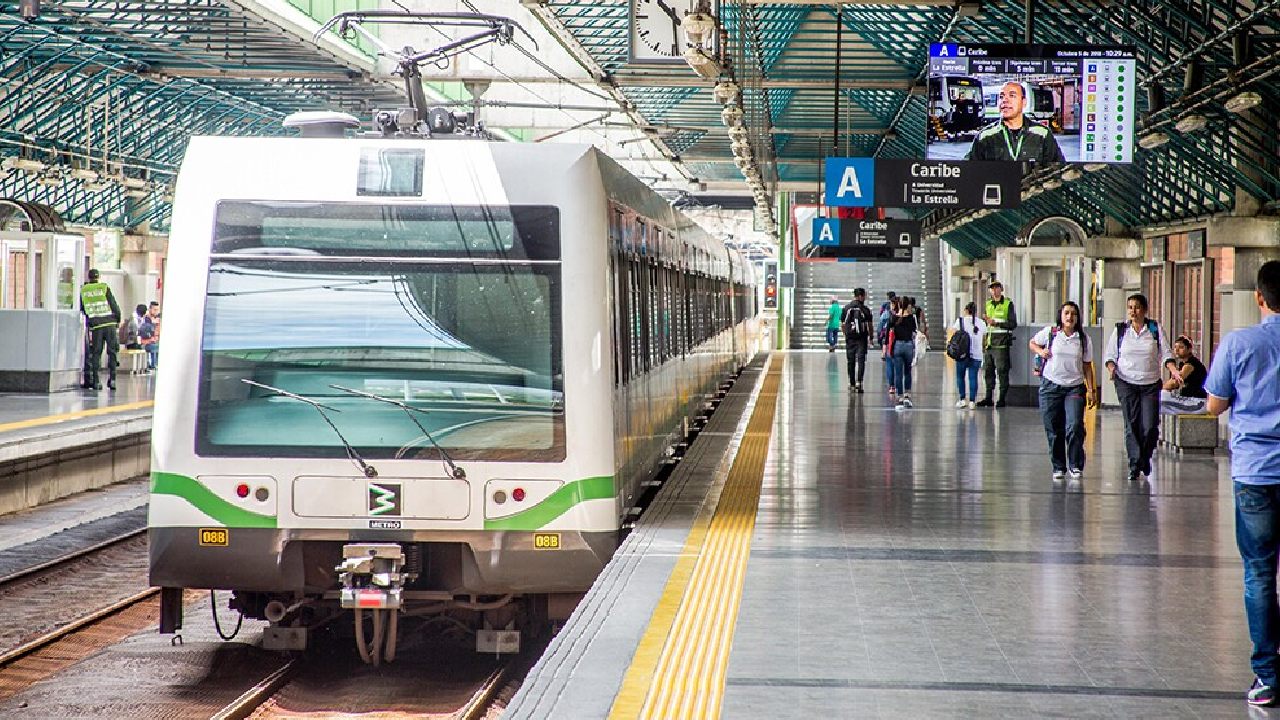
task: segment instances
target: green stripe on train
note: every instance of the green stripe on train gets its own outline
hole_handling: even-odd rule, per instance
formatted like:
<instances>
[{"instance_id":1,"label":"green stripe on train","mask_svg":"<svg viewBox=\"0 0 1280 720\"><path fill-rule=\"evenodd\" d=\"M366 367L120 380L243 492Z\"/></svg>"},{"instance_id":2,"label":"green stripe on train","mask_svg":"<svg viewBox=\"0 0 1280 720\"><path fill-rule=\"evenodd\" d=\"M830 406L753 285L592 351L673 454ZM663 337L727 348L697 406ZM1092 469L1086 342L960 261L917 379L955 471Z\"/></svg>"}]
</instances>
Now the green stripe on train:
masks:
<instances>
[{"instance_id":1,"label":"green stripe on train","mask_svg":"<svg viewBox=\"0 0 1280 720\"><path fill-rule=\"evenodd\" d=\"M616 493L613 476L598 476L571 482L561 487L535 506L510 516L495 520L486 520L484 526L486 530L503 530L530 531L540 529L562 515L576 505L589 500L613 498Z\"/></svg>"},{"instance_id":2,"label":"green stripe on train","mask_svg":"<svg viewBox=\"0 0 1280 720\"><path fill-rule=\"evenodd\" d=\"M151 494L170 495L184 499L196 508L217 522L231 528L274 528L278 525L275 517L252 512L239 507L219 497L194 479L182 475L162 472L151 472Z\"/></svg>"}]
</instances>

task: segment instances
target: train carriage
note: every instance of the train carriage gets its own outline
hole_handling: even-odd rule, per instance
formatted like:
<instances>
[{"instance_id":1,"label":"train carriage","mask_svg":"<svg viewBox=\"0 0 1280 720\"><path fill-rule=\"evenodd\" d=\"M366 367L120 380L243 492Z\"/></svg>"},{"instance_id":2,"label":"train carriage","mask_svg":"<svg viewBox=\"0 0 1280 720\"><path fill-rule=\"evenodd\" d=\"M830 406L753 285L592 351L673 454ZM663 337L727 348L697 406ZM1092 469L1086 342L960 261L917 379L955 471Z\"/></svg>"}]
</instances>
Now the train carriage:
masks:
<instances>
[{"instance_id":1,"label":"train carriage","mask_svg":"<svg viewBox=\"0 0 1280 720\"><path fill-rule=\"evenodd\" d=\"M201 137L192 139L178 181L166 278L164 369L157 379L149 524L151 584L164 588L161 631L180 628L182 588L232 589L234 606L249 617L271 620L268 643L297 648L306 625L343 608L386 614L469 611L476 625L519 630L518 619L546 615L547 598L583 593L611 556L641 482L653 474L720 384L750 358L757 338L752 274L743 261L611 160L590 147L491 143L474 140Z\"/></svg>"}]
</instances>

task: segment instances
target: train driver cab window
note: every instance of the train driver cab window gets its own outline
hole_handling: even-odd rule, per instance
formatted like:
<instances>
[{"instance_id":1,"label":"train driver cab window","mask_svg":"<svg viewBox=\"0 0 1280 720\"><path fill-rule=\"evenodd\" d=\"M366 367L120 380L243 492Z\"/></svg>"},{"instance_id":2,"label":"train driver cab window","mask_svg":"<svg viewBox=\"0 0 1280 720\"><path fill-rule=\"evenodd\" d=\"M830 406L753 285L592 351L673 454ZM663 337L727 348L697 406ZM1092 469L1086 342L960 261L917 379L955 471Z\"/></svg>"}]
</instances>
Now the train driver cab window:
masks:
<instances>
[{"instance_id":1,"label":"train driver cab window","mask_svg":"<svg viewBox=\"0 0 1280 720\"><path fill-rule=\"evenodd\" d=\"M218 205L205 305L197 414L197 453L210 456L345 457L344 440L368 458L435 458L437 442L455 459L556 461L565 458L558 210L551 207L446 207L349 203L299 204L224 202ZM267 389L277 388L325 405L334 427L312 406Z\"/></svg>"}]
</instances>

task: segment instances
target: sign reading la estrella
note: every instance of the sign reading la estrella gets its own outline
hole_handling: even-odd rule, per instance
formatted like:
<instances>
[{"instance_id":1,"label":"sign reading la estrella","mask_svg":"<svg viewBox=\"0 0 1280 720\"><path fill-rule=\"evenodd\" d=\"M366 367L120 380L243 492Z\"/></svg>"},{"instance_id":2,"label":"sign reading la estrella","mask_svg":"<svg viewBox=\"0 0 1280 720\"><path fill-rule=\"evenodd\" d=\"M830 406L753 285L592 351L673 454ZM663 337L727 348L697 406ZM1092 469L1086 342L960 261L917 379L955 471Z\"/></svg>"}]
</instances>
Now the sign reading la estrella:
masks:
<instances>
[{"instance_id":1,"label":"sign reading la estrella","mask_svg":"<svg viewBox=\"0 0 1280 720\"><path fill-rule=\"evenodd\" d=\"M1012 208L1020 205L1021 171L1019 163L987 161L953 161L865 158L826 158L824 170L824 205L836 207L947 208Z\"/></svg>"},{"instance_id":2,"label":"sign reading la estrella","mask_svg":"<svg viewBox=\"0 0 1280 720\"><path fill-rule=\"evenodd\" d=\"M905 257L909 259L911 248L920 246L920 221L888 219L883 220L859 219L814 218L812 228L812 244L816 246L838 248L844 251L830 256L852 257L872 259Z\"/></svg>"}]
</instances>

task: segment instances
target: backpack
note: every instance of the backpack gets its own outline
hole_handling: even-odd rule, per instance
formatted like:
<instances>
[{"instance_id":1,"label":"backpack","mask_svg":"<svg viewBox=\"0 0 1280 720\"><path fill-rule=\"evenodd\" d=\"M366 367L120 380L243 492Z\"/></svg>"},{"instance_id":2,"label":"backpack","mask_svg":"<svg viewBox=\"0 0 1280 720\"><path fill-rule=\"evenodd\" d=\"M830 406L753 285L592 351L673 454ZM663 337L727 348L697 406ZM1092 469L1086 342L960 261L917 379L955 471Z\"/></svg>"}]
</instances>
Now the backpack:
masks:
<instances>
[{"instance_id":1,"label":"backpack","mask_svg":"<svg viewBox=\"0 0 1280 720\"><path fill-rule=\"evenodd\" d=\"M1126 330L1130 323L1126 322L1117 323L1117 344L1116 351L1118 357L1120 350ZM1156 343L1157 348L1159 348L1160 341L1158 324L1150 319L1146 319L1146 326Z\"/></svg>"},{"instance_id":2,"label":"backpack","mask_svg":"<svg viewBox=\"0 0 1280 720\"><path fill-rule=\"evenodd\" d=\"M150 339L154 337L155 333L155 328L153 320L148 316L144 316L141 324L138 329L138 337L141 339Z\"/></svg>"},{"instance_id":3,"label":"backpack","mask_svg":"<svg viewBox=\"0 0 1280 720\"><path fill-rule=\"evenodd\" d=\"M842 320L842 327L844 334L848 337L864 337L869 336L872 324L870 312L865 305L852 305L845 308Z\"/></svg>"},{"instance_id":4,"label":"backpack","mask_svg":"<svg viewBox=\"0 0 1280 720\"><path fill-rule=\"evenodd\" d=\"M1034 356L1033 365L1033 374L1041 377L1045 360L1038 354ZM1053 342L1060 329L1054 325L1051 329L1050 337L1045 349L1051 350Z\"/></svg>"},{"instance_id":5,"label":"backpack","mask_svg":"<svg viewBox=\"0 0 1280 720\"><path fill-rule=\"evenodd\" d=\"M972 338L970 332L964 329L963 324L963 318L960 318L960 328L950 336L945 351L947 356L956 361L969 360L972 356ZM972 322L976 332L976 320Z\"/></svg>"}]
</instances>

